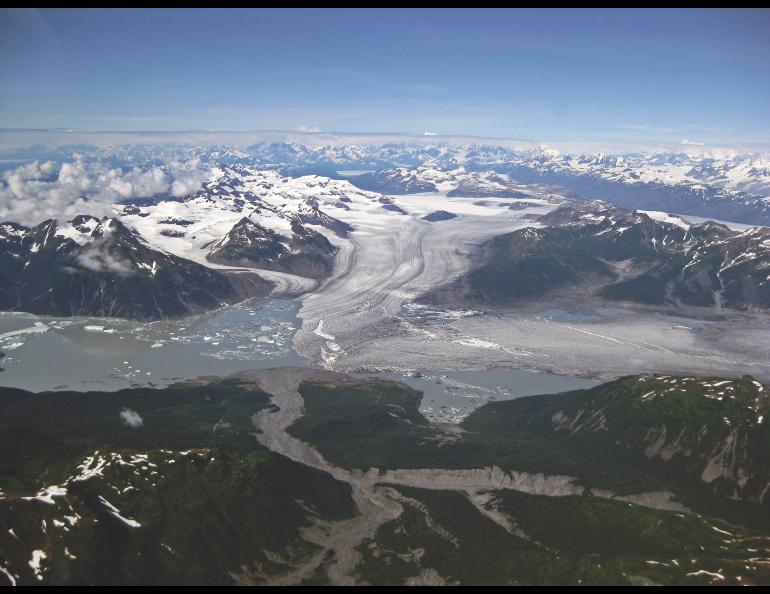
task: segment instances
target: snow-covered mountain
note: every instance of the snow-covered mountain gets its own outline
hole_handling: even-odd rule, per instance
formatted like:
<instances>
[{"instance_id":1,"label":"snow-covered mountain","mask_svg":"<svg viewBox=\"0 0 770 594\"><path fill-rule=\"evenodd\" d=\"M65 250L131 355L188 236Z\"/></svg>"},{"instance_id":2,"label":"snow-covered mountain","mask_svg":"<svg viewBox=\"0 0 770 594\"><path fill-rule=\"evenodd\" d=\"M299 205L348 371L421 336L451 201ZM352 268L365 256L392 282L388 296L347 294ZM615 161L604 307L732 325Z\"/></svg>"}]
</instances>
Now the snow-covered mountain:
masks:
<instances>
[{"instance_id":1,"label":"snow-covered mountain","mask_svg":"<svg viewBox=\"0 0 770 594\"><path fill-rule=\"evenodd\" d=\"M767 172L770 159L767 155L747 155L722 159L684 154L647 154L623 156L611 156L600 154L588 156L561 155L552 151L537 151L521 155L505 164L495 166L495 170L508 173L519 181L527 183L547 183L561 185L585 197L607 200L627 208L657 210L732 221L749 224L770 225L770 179Z\"/></svg>"},{"instance_id":2,"label":"snow-covered mountain","mask_svg":"<svg viewBox=\"0 0 770 594\"><path fill-rule=\"evenodd\" d=\"M324 278L331 273L337 248L329 238L344 237L352 227L332 215L357 209L364 218L369 210L389 215L393 206L382 196L361 191L347 182L314 176L291 178L241 165L213 169L209 179L198 192L179 198L164 194L149 199L135 199L115 206L116 216L97 218L84 213L69 220L48 220L32 227L10 222L0 225L0 309L57 315L89 315L151 319L184 315L248 297L266 294L273 285L263 278L270 271L295 274L307 278Z\"/></svg>"},{"instance_id":3,"label":"snow-covered mountain","mask_svg":"<svg viewBox=\"0 0 770 594\"><path fill-rule=\"evenodd\" d=\"M271 144L239 149L231 147L130 147L108 155L101 149L80 154L72 164L31 164L18 173L6 173L1 196L10 215L40 211L42 216L26 226L4 224L0 246L2 253L3 308L61 315L89 314L148 318L181 315L266 291L266 280L288 282L286 273L318 280L330 276L341 241L358 222L379 216L400 217L407 213L391 195L439 192L450 198L511 198L511 209L527 206L520 200L534 194L547 197L553 186L559 201L597 196L627 208L770 225L770 201L761 194L769 188L768 159L760 155L745 155L720 159L683 153L659 154L570 156L549 149L521 152L495 146L418 145L326 146ZM121 301L120 289L137 283L152 265L179 269L178 286L137 288L148 300L135 307ZM340 180L339 170L382 165L386 167ZM217 283L218 289L187 292L194 282L203 288ZM51 292L41 281L50 275L58 279ZM328 168L332 176L298 173ZM47 212L66 201L65 215ZM121 242L107 240L113 225ZM99 296L84 298L84 291L93 289ZM753 298L743 296L740 303L754 304ZM750 242L744 246L747 253L757 246ZM58 215L59 221L38 222ZM113 279L106 290L105 278Z\"/></svg>"},{"instance_id":4,"label":"snow-covered mountain","mask_svg":"<svg viewBox=\"0 0 770 594\"><path fill-rule=\"evenodd\" d=\"M286 177L274 171L262 171L250 166L232 165L214 169L200 191L178 200L134 201L124 207L120 219L136 230L152 244L170 253L207 265L215 264L285 272L313 278L322 278L330 274L336 248L326 235L344 237L352 228L334 215L349 213L352 207L383 209L379 196L357 189L348 182L316 176Z\"/></svg>"},{"instance_id":5,"label":"snow-covered mountain","mask_svg":"<svg viewBox=\"0 0 770 594\"><path fill-rule=\"evenodd\" d=\"M297 168L322 167L339 170L376 170L395 167L414 167L431 162L443 168L455 168L465 161L467 148L443 144L386 143L378 145L338 144L319 145L290 143L260 143L249 147L245 150L258 165L265 167L282 167Z\"/></svg>"},{"instance_id":6,"label":"snow-covered mountain","mask_svg":"<svg viewBox=\"0 0 770 594\"><path fill-rule=\"evenodd\" d=\"M115 167L129 168L189 161L215 167L244 165L259 170L272 170L288 176L320 175L333 178L350 177L357 173L356 183L362 188L396 194L428 191L437 186L436 176L460 170L470 173L509 175L511 181L521 184L538 183L561 186L585 197L611 201L630 209L643 208L755 224L770 225L770 153L723 154L692 147L687 151L645 152L630 154L564 154L548 147L520 150L488 143L458 144L425 141L375 144L266 142L244 147L188 145L137 145L102 148L78 145L51 150L13 150L0 153L4 159L38 158L62 161L74 158L101 160Z\"/></svg>"},{"instance_id":7,"label":"snow-covered mountain","mask_svg":"<svg viewBox=\"0 0 770 594\"><path fill-rule=\"evenodd\" d=\"M515 198L518 184L544 184L560 186L587 198L600 198L630 209L642 208L733 221L748 224L770 225L770 155L742 155L718 159L710 156L695 156L684 153L669 153L616 156L601 154L571 156L548 149L520 152L497 148L491 150L483 146L475 149L456 147L436 157L420 154L427 159L420 165L385 169L351 178L354 184L370 190L396 194L416 193L443 189L456 196L510 195Z\"/></svg>"},{"instance_id":8,"label":"snow-covered mountain","mask_svg":"<svg viewBox=\"0 0 770 594\"><path fill-rule=\"evenodd\" d=\"M65 145L52 150L39 147L0 150L0 158L7 160L72 160L74 156L102 160L121 167L147 166L191 159L222 165L246 164L261 169L293 171L301 170L364 171L399 168L415 169L421 166L447 171L463 166L470 170L498 170L506 166L524 166L543 173L568 172L574 174L597 176L608 181L627 183L656 183L668 185L703 184L717 188L766 196L770 194L770 153L712 153L707 150L680 152L664 151L617 154L596 153L592 154L563 153L545 146L522 150L487 143L467 144L398 142L379 144L318 144L287 142L264 142L241 148L224 145L137 144L101 148L89 145Z\"/></svg>"},{"instance_id":9,"label":"snow-covered mountain","mask_svg":"<svg viewBox=\"0 0 770 594\"><path fill-rule=\"evenodd\" d=\"M405 168L412 169L427 165L438 170L451 170L464 165L470 170L500 170L508 166L522 166L545 174L558 172L599 177L607 181L632 184L639 183L652 183L672 186L701 184L735 192L745 192L765 196L770 195L770 155L751 153L717 157L707 153L667 152L641 153L625 155L591 154L564 154L546 147L521 151L488 144L466 145L435 144L431 145L398 143L378 145L333 145L317 146L286 143L252 145L245 152L262 165L305 167L322 166L353 170Z\"/></svg>"},{"instance_id":10,"label":"snow-covered mountain","mask_svg":"<svg viewBox=\"0 0 770 594\"><path fill-rule=\"evenodd\" d=\"M693 225L685 219L656 212L630 211L600 201L567 205L538 218L541 228L526 228L495 238L485 246L486 260L481 266L432 294L432 300L442 302L461 301L476 304L512 305L547 299L564 301L585 300L591 297L607 300L632 302L655 306L726 308L738 310L770 309L770 230L760 227L737 231L710 221Z\"/></svg>"},{"instance_id":11,"label":"snow-covered mountain","mask_svg":"<svg viewBox=\"0 0 770 594\"><path fill-rule=\"evenodd\" d=\"M271 284L256 275L229 275L152 247L137 233L115 218L99 219L82 214L69 222L45 221L32 228L10 223L0 224L0 309L61 316L83 315L140 319L175 317L210 309L248 297L265 295L271 288Z\"/></svg>"},{"instance_id":12,"label":"snow-covered mountain","mask_svg":"<svg viewBox=\"0 0 770 594\"><path fill-rule=\"evenodd\" d=\"M385 194L401 195L426 192L445 192L450 197L480 198L485 197L512 198L526 198L532 193L529 186L519 183L509 175L490 171L476 171L463 167L446 170L430 164L411 168L403 167L388 169L353 177L350 182L361 188Z\"/></svg>"},{"instance_id":13,"label":"snow-covered mountain","mask_svg":"<svg viewBox=\"0 0 770 594\"><path fill-rule=\"evenodd\" d=\"M539 165L541 170L568 170L578 173L598 176L609 181L628 183L654 183L672 186L685 184L694 186L700 184L734 192L746 192L764 195L770 194L770 155L745 154L721 158L705 155L693 155L686 153L669 153L614 156L604 154L569 156L551 152L530 160Z\"/></svg>"}]
</instances>

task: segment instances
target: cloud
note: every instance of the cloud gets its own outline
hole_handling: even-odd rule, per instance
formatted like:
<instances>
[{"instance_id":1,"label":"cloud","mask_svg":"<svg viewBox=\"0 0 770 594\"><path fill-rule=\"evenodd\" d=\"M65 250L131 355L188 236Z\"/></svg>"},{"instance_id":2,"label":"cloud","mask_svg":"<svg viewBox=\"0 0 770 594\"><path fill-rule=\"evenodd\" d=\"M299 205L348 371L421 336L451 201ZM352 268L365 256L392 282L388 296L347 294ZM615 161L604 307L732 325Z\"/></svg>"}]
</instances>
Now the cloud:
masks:
<instances>
[{"instance_id":1,"label":"cloud","mask_svg":"<svg viewBox=\"0 0 770 594\"><path fill-rule=\"evenodd\" d=\"M704 146L704 142L700 142L692 141L686 138L681 141L681 145L692 146Z\"/></svg>"},{"instance_id":2,"label":"cloud","mask_svg":"<svg viewBox=\"0 0 770 594\"><path fill-rule=\"evenodd\" d=\"M53 161L33 162L4 173L0 185L0 221L10 220L31 226L49 218L70 219L79 214L88 214L98 217L115 215L119 208L119 203L126 200L169 193L176 197L181 197L198 191L210 175L211 167L197 158L144 167L119 168L110 166L99 159L88 159L82 155L75 155L72 161L58 163Z\"/></svg>"},{"instance_id":3,"label":"cloud","mask_svg":"<svg viewBox=\"0 0 770 594\"><path fill-rule=\"evenodd\" d=\"M123 408L119 415L124 424L129 427L134 428L138 428L143 426L143 419L137 412L132 410L128 408Z\"/></svg>"},{"instance_id":4,"label":"cloud","mask_svg":"<svg viewBox=\"0 0 770 594\"><path fill-rule=\"evenodd\" d=\"M100 242L99 244L94 244L90 246L83 252L76 257L77 263L83 267L96 272L108 272L123 277L131 276L135 272L129 262L118 257L110 253L104 244Z\"/></svg>"},{"instance_id":5,"label":"cloud","mask_svg":"<svg viewBox=\"0 0 770 594\"><path fill-rule=\"evenodd\" d=\"M157 166L146 170L135 167L125 173L114 169L109 171L109 189L117 193L123 199L138 197L152 196L167 191L169 186L169 177L164 170Z\"/></svg>"},{"instance_id":6,"label":"cloud","mask_svg":"<svg viewBox=\"0 0 770 594\"><path fill-rule=\"evenodd\" d=\"M210 168L201 162L197 157L184 162L176 161L172 161L168 167L171 175L174 179L168 191L175 197L182 197L196 192L200 190L204 182L208 180L211 174Z\"/></svg>"},{"instance_id":7,"label":"cloud","mask_svg":"<svg viewBox=\"0 0 770 594\"><path fill-rule=\"evenodd\" d=\"M297 127L297 132L304 133L320 133L322 132L321 128L317 127L318 126L310 127L302 125Z\"/></svg>"},{"instance_id":8,"label":"cloud","mask_svg":"<svg viewBox=\"0 0 770 594\"><path fill-rule=\"evenodd\" d=\"M436 136L436 134L435 132L425 131L423 134L423 136Z\"/></svg>"}]
</instances>

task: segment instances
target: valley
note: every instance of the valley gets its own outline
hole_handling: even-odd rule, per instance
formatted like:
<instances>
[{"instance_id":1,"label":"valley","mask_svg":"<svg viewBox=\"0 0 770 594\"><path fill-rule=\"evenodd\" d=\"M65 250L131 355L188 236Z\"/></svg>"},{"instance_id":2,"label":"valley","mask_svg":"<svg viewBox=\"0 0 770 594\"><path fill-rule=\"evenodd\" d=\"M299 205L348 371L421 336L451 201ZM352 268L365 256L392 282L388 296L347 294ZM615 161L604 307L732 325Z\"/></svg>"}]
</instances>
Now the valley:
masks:
<instances>
[{"instance_id":1,"label":"valley","mask_svg":"<svg viewBox=\"0 0 770 594\"><path fill-rule=\"evenodd\" d=\"M749 374L766 380L768 316L759 311L658 308L601 301L588 292L573 290L569 301L552 299L546 294L513 308L470 303L453 306L424 300L435 289L450 285L480 264L485 241L514 231L544 227L536 220L570 202L567 198L532 187L529 198L450 198L443 192L392 197L402 213L387 209L376 199L352 190L346 203L324 181L299 179L298 188L322 188L332 196L323 203L324 215L351 228L343 236L316 224L334 248L334 268L324 280L260 268L209 263L181 238L162 238L164 248L230 274L258 274L273 283L271 301L257 300L189 318L134 324L128 321L51 318L6 314L7 330L44 325L53 331L0 337L0 351L6 352L4 379L10 385L38 389L81 384L113 389L143 383L162 385L174 379L280 364L306 364L342 372L383 373L393 377L515 368L568 377L608 379L624 373L647 372ZM467 397L451 398L447 388L433 407L450 406L436 414L448 419L463 415L488 397L504 397L504 382L463 382L476 387L453 390ZM48 357L44 344L51 342L51 381L27 371L42 357ZM285 320L285 332L279 333L272 312L280 312L282 298L294 314ZM424 215L441 210L455 214L453 219L426 221ZM194 237L205 236L201 222L194 224ZM192 334L188 329L203 324L202 329ZM91 347L100 343L105 356ZM524 207L508 208L519 201ZM152 237L146 226L142 234ZM517 386L507 386L516 395Z\"/></svg>"},{"instance_id":2,"label":"valley","mask_svg":"<svg viewBox=\"0 0 770 594\"><path fill-rule=\"evenodd\" d=\"M12 583L98 584L189 583L259 585L442 584L760 584L767 580L766 424L770 318L766 229L688 220L686 215L625 209L540 180L529 183L494 168L477 170L479 155L449 150L429 165L372 170L349 180L293 169L290 163L261 170L256 149L251 157L213 163L199 189L182 196L157 195L99 206L106 213L0 226L0 272L14 281L6 286L0 324L2 436L10 454L0 467L0 578ZM195 524L183 518L216 508L219 517ZM369 161L349 163L348 171L369 169ZM117 551L108 563L98 551Z\"/></svg>"},{"instance_id":3,"label":"valley","mask_svg":"<svg viewBox=\"0 0 770 594\"><path fill-rule=\"evenodd\" d=\"M765 497L767 428L762 421L769 408L765 388L756 381L649 376L628 377L593 388L485 405L458 427L431 423L417 412L420 393L392 381L356 379L323 370L283 367L173 385L163 389L132 388L113 393L60 391L36 394L0 387L0 406L7 424L0 427L7 454L0 469L0 579L12 584L113 584L178 583L262 585L443 584L486 583L529 584L757 584L767 579L768 528ZM715 447L731 447L737 431L740 447L711 459ZM620 434L627 435L627 445L609 443ZM57 411L49 406L54 400L67 406ZM709 432L698 431L701 418ZM733 427L717 420L723 414Z\"/></svg>"}]
</instances>

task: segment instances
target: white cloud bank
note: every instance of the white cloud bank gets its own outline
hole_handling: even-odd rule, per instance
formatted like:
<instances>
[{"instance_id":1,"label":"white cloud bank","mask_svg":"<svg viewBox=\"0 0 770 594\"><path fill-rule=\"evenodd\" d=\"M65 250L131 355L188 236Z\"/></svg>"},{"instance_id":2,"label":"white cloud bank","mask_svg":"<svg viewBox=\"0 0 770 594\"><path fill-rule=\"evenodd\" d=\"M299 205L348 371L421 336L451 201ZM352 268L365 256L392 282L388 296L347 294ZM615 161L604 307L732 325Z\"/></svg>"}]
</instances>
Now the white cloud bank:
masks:
<instances>
[{"instance_id":1,"label":"white cloud bank","mask_svg":"<svg viewBox=\"0 0 770 594\"><path fill-rule=\"evenodd\" d=\"M111 168L98 161L88 161L78 156L73 162L58 163L50 161L41 163L36 161L6 172L0 185L0 221L14 221L31 226L49 218L70 219L79 214L88 214L99 217L114 214L120 201L166 193L179 197L198 191L210 175L210 166L197 159L185 161L173 161L164 165L145 168L136 167L126 170Z\"/></svg>"}]
</instances>

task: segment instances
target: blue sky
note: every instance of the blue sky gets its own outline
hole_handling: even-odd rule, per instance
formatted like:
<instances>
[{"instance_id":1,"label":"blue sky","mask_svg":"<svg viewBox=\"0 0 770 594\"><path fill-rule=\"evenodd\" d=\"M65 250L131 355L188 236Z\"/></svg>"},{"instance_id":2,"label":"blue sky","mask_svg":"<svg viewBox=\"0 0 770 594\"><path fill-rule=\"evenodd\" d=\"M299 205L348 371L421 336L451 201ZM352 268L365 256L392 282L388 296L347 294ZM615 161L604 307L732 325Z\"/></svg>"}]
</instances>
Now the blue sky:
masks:
<instances>
[{"instance_id":1,"label":"blue sky","mask_svg":"<svg viewBox=\"0 0 770 594\"><path fill-rule=\"evenodd\" d=\"M81 130L276 130L319 129L324 131L458 134L548 141L701 142L709 144L766 143L770 138L770 11L648 10L499 10L455 11L417 10L256 10L252 11L112 10L4 10L0 10L0 128L71 128Z\"/></svg>"}]
</instances>

